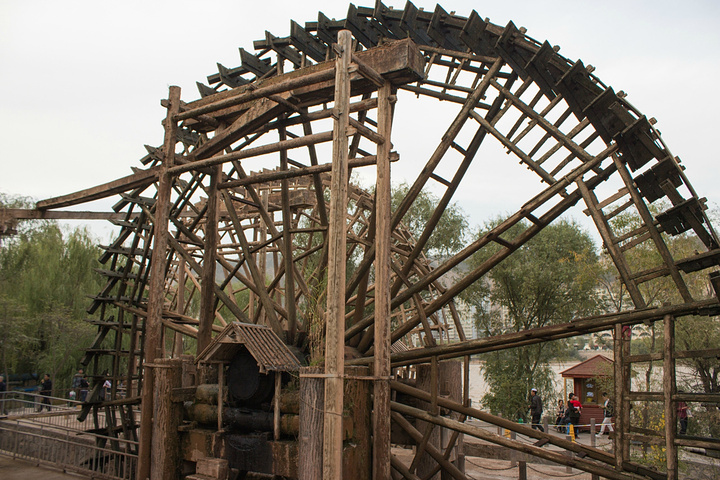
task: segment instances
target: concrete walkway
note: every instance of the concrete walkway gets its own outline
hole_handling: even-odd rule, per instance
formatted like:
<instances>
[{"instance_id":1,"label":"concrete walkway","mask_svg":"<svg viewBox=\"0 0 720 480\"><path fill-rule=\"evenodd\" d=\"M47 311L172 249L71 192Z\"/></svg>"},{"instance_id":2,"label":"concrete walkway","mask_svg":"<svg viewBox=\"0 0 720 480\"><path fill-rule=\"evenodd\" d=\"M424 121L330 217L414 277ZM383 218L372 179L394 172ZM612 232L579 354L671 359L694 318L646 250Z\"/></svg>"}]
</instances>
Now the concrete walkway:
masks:
<instances>
[{"instance_id":1,"label":"concrete walkway","mask_svg":"<svg viewBox=\"0 0 720 480\"><path fill-rule=\"evenodd\" d=\"M86 476L64 473L60 470L53 469L49 467L38 467L34 464L23 460L15 459L15 460L10 457L0 456L0 479L7 480L33 480L37 479L48 480L77 480L91 478Z\"/></svg>"}]
</instances>

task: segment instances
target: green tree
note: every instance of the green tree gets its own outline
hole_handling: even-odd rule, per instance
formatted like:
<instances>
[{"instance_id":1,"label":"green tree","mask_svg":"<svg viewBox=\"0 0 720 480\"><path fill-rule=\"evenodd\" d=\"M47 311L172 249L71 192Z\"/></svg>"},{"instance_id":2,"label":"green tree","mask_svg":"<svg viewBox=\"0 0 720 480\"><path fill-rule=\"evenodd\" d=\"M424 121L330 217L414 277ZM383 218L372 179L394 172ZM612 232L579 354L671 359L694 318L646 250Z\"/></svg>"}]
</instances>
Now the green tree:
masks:
<instances>
[{"instance_id":1,"label":"green tree","mask_svg":"<svg viewBox=\"0 0 720 480\"><path fill-rule=\"evenodd\" d=\"M572 221L560 221L547 227L494 268L483 281L478 282L465 293L464 299L475 307L478 331L488 336L517 332L564 322L596 312L599 300L596 288L599 269L595 246L590 236ZM527 412L527 399L531 388L536 387L547 399L553 395L549 361L567 354L568 344L563 341L554 341L481 355L484 375L490 390L482 399L483 406L508 418L525 418ZM506 234L511 239L528 226L524 224L518 224ZM480 262L495 252L488 250L471 261ZM487 230L498 224L499 220L488 225Z\"/></svg>"},{"instance_id":2,"label":"green tree","mask_svg":"<svg viewBox=\"0 0 720 480\"><path fill-rule=\"evenodd\" d=\"M437 225L424 248L424 252L430 256L435 255L445 256L456 252L465 246L465 237L469 227L464 211L455 203L450 203L443 213ZM416 239L420 237L428 222L431 218L440 200L432 193L422 190L402 220L403 224L407 227ZM393 212L397 209L402 201L407 195L410 188L409 184L403 183L393 189L391 203Z\"/></svg>"},{"instance_id":3,"label":"green tree","mask_svg":"<svg viewBox=\"0 0 720 480\"><path fill-rule=\"evenodd\" d=\"M18 229L18 235L4 239L0 253L0 316L0 328L3 328L2 357L4 371L13 372L50 373L57 389L67 386L85 347L89 345L95 329L86 321L87 315L85 310L89 303L87 296L97 294L102 286L102 278L92 270L100 266L98 259L101 252L86 229L77 229L66 232L53 222L36 222L29 226Z\"/></svg>"}]
</instances>

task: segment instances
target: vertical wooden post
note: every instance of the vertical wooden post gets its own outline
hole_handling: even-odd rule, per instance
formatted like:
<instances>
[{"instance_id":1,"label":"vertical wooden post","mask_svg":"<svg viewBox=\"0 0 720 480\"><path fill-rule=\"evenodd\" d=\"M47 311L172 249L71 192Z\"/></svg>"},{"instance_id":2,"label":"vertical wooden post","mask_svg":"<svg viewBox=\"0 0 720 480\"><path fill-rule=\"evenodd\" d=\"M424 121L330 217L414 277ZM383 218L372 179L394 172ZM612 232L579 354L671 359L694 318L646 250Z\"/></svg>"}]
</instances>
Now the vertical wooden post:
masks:
<instances>
[{"instance_id":1,"label":"vertical wooden post","mask_svg":"<svg viewBox=\"0 0 720 480\"><path fill-rule=\"evenodd\" d=\"M218 382L217 405L218 416L217 420L218 432L222 431L223 427L223 417L224 395L224 382L225 384L224 375L224 369L225 365L221 362L217 363L218 373Z\"/></svg>"},{"instance_id":2,"label":"vertical wooden post","mask_svg":"<svg viewBox=\"0 0 720 480\"><path fill-rule=\"evenodd\" d=\"M526 460L522 460L518 462L518 480L527 480L527 462Z\"/></svg>"},{"instance_id":3,"label":"vertical wooden post","mask_svg":"<svg viewBox=\"0 0 720 480\"><path fill-rule=\"evenodd\" d=\"M176 302L176 312L180 314L185 314L185 283L186 279L185 274L185 261L181 256L178 259L177 283L178 282ZM175 332L174 342L173 357L178 358L184 354L183 335L179 332Z\"/></svg>"},{"instance_id":4,"label":"vertical wooden post","mask_svg":"<svg viewBox=\"0 0 720 480\"><path fill-rule=\"evenodd\" d=\"M627 427L624 412L626 403L623 396L625 380L624 379L624 364L625 358L623 350L623 326L617 323L614 328L614 384L616 404L617 410L615 420L614 451L616 462L616 469L621 470L624 462L624 451L623 447L625 440L625 434Z\"/></svg>"},{"instance_id":5,"label":"vertical wooden post","mask_svg":"<svg viewBox=\"0 0 720 480\"><path fill-rule=\"evenodd\" d=\"M288 315L287 321L288 325L287 336L287 342L294 345L297 326L297 322L295 298L295 271L293 261L293 245L291 237L292 220L292 215L290 207L290 201L289 184L288 179L284 178L281 181L282 216L283 228L283 261L285 265L285 305ZM280 166L281 170L288 170L288 156L286 150L280 150ZM279 140L282 141L286 139L286 133L284 125L278 128Z\"/></svg>"},{"instance_id":6,"label":"vertical wooden post","mask_svg":"<svg viewBox=\"0 0 720 480\"><path fill-rule=\"evenodd\" d=\"M221 173L221 164L212 168L208 190L207 209L206 216L203 261L201 280L200 310L197 343L197 356L211 343L212 326L215 318L215 277L217 258L218 228L218 192L217 188ZM243 235L242 231L237 235Z\"/></svg>"},{"instance_id":7,"label":"vertical wooden post","mask_svg":"<svg viewBox=\"0 0 720 480\"><path fill-rule=\"evenodd\" d=\"M668 480L677 480L678 476L678 452L675 443L677 423L677 412L673 397L676 393L677 389L676 385L675 362L674 354L675 350L675 331L674 324L675 318L671 315L664 316L664 341L663 374L664 407L665 419L666 462L667 468L667 476Z\"/></svg>"},{"instance_id":8,"label":"vertical wooden post","mask_svg":"<svg viewBox=\"0 0 720 480\"><path fill-rule=\"evenodd\" d=\"M144 326L144 363L151 363L162 356L162 312L165 296L164 292L165 268L168 240L168 225L172 179L167 170L173 166L177 133L177 122L172 119L179 112L180 102L180 88L172 85L169 90L169 99L168 110L164 125L165 129L162 168L159 178L154 221L154 236L148 290L148 312ZM143 379L138 460L138 480L144 480L150 477L153 418L153 380L151 372L143 371Z\"/></svg>"},{"instance_id":9,"label":"vertical wooden post","mask_svg":"<svg viewBox=\"0 0 720 480\"><path fill-rule=\"evenodd\" d=\"M564 454L570 458L572 458L573 454L570 450L565 450ZM572 468L569 464L567 465L566 466L566 473L571 474L572 472ZM566 435L566 440L568 441L572 441L573 439L571 435Z\"/></svg>"},{"instance_id":10,"label":"vertical wooden post","mask_svg":"<svg viewBox=\"0 0 720 480\"><path fill-rule=\"evenodd\" d=\"M281 427L280 423L281 415L280 407L281 387L282 372L276 370L275 374L275 389L273 407L273 437L276 441L280 439L281 433Z\"/></svg>"},{"instance_id":11,"label":"vertical wooden post","mask_svg":"<svg viewBox=\"0 0 720 480\"><path fill-rule=\"evenodd\" d=\"M596 446L596 423L594 418L591 418L590 423L590 444L591 448Z\"/></svg>"},{"instance_id":12,"label":"vertical wooden post","mask_svg":"<svg viewBox=\"0 0 720 480\"><path fill-rule=\"evenodd\" d=\"M423 433L422 441L417 445L416 460L412 461L416 469L415 474L421 478L426 478L429 480L440 480L441 473L429 474L436 471L437 462L428 452L428 447L433 447L437 450L441 449L441 427L422 421L416 421L416 428ZM423 409L434 415L438 414L439 410L437 405L438 381L439 374L438 373L439 367L436 356L432 358L431 365L425 364L416 365L416 386L417 388L430 393L430 402L419 402L419 408Z\"/></svg>"},{"instance_id":13,"label":"vertical wooden post","mask_svg":"<svg viewBox=\"0 0 720 480\"><path fill-rule=\"evenodd\" d=\"M174 358L170 359L157 359L153 366L151 373L154 377L154 393L155 399L153 417L153 425L157 435L157 441L154 441L151 448L152 456L150 480L162 480L179 478L180 472L180 444L178 430L182 420L182 409L181 404L172 401L172 389L181 387L181 375L182 371L180 359Z\"/></svg>"},{"instance_id":14,"label":"vertical wooden post","mask_svg":"<svg viewBox=\"0 0 720 480\"><path fill-rule=\"evenodd\" d=\"M387 80L378 92L378 132L384 139L384 143L378 145L377 152L376 221L375 296L374 347L374 373L376 377L374 385L373 426L373 478L379 480L389 480L391 473L390 439L391 435L390 386L389 381L391 373L390 352L391 345L390 322L390 249L391 231L390 227L391 209L391 178L390 157L392 116L391 93L391 85Z\"/></svg>"},{"instance_id":15,"label":"vertical wooden post","mask_svg":"<svg viewBox=\"0 0 720 480\"><path fill-rule=\"evenodd\" d=\"M338 55L336 61L336 74L334 104L333 152L332 165L330 210L328 236L328 275L326 325L326 367L323 460L323 479L328 480L338 480L342 478L342 452L343 442L342 423L343 399L345 306L347 215L348 157L348 139L350 87L349 71L352 49L352 37L349 31L343 30L338 33Z\"/></svg>"},{"instance_id":16,"label":"vertical wooden post","mask_svg":"<svg viewBox=\"0 0 720 480\"><path fill-rule=\"evenodd\" d=\"M516 450L510 450L509 455L510 453L511 466L514 467L518 465L518 461L517 460L518 456ZM515 441L516 439L516 432L512 431L510 433L510 440Z\"/></svg>"},{"instance_id":17,"label":"vertical wooden post","mask_svg":"<svg viewBox=\"0 0 720 480\"><path fill-rule=\"evenodd\" d=\"M322 477L323 465L323 405L324 401L323 380L316 375L322 373L321 369L317 367L302 367L300 371L300 388L299 417L300 421L299 430L298 480L315 480Z\"/></svg>"}]
</instances>

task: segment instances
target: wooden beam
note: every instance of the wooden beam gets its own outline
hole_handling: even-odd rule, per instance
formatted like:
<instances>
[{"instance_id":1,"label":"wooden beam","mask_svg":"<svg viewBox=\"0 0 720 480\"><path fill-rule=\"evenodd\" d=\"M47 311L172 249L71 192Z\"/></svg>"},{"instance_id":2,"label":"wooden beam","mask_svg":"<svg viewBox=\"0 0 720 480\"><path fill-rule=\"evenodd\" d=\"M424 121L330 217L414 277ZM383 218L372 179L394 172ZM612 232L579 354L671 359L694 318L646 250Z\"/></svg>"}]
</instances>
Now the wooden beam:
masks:
<instances>
[{"instance_id":1,"label":"wooden beam","mask_svg":"<svg viewBox=\"0 0 720 480\"><path fill-rule=\"evenodd\" d=\"M663 375L664 408L665 426L666 465L667 469L668 480L678 480L678 451L675 441L676 436L678 419L676 405L672 398L676 391L676 368L674 355L675 345L675 318L671 315L664 316Z\"/></svg>"},{"instance_id":2,"label":"wooden beam","mask_svg":"<svg viewBox=\"0 0 720 480\"><path fill-rule=\"evenodd\" d=\"M328 273L326 325L325 372L327 376L325 383L325 398L323 464L323 480L334 480L342 478L342 466L343 434L342 430L344 367L344 319L345 309L346 247L347 228L346 223L348 175L348 141L350 85L349 71L352 49L352 36L349 31L343 30L338 33L338 48L335 71L336 75L334 102L336 117L334 121L331 191L328 240Z\"/></svg>"},{"instance_id":3,"label":"wooden beam","mask_svg":"<svg viewBox=\"0 0 720 480\"><path fill-rule=\"evenodd\" d=\"M196 170L220 164L266 154L294 148L328 142L333 139L333 132L325 132L287 140L253 148L249 148L234 152L188 163L174 167L170 171L171 174L176 175L189 171Z\"/></svg>"},{"instance_id":4,"label":"wooden beam","mask_svg":"<svg viewBox=\"0 0 720 480\"><path fill-rule=\"evenodd\" d=\"M528 426L490 414L481 410L466 406L441 396L437 400L439 406L461 414L462 418L474 418L528 437L540 440L547 440L548 443L572 452L580 456L590 458L610 465L614 465L615 460L612 454L599 449L567 440L562 437L556 436L549 433L543 433ZM427 402L432 400L432 394L398 381L391 381L391 387L396 391ZM654 471L637 464L628 464L628 471L650 476L657 479L665 478L661 474L653 477Z\"/></svg>"},{"instance_id":5,"label":"wooden beam","mask_svg":"<svg viewBox=\"0 0 720 480\"><path fill-rule=\"evenodd\" d=\"M242 226L231 199L227 193L223 192L222 194L224 202L236 232L237 238L241 246L242 252L256 288L256 292L265 310L268 321L273 331L281 338L284 336L281 326L274 309L272 301L266 289L265 285L264 272L258 268L253 257Z\"/></svg>"},{"instance_id":6,"label":"wooden beam","mask_svg":"<svg viewBox=\"0 0 720 480\"><path fill-rule=\"evenodd\" d=\"M172 118L179 111L180 101L180 88L172 85L169 90L169 105L164 125L165 129L165 136L163 148L164 157L161 167L162 171L159 177L158 193L155 204L154 235L148 291L148 314L145 320L144 363L151 363L163 357L162 338L162 314L165 296L165 281L166 259L168 248L168 222L173 178L168 173L174 162L178 125ZM154 394L153 377L150 372L145 372L143 380L141 415L146 421L140 423L140 442L138 456L138 478L143 479L149 478L152 472L151 457L151 446L153 442L153 422L147 420L152 419L154 408Z\"/></svg>"},{"instance_id":7,"label":"wooden beam","mask_svg":"<svg viewBox=\"0 0 720 480\"><path fill-rule=\"evenodd\" d=\"M424 421L448 428L509 448L549 460L562 465L567 465L591 473L600 475L609 479L618 480L637 480L635 474L628 474L609 469L594 462L576 457L566 457L563 453L552 451L517 441L513 441L502 436L490 433L483 428L454 420L441 416L434 416L422 410L392 401L393 419L404 424L410 425L401 415L408 415ZM454 478L461 479L468 478L453 465L442 465ZM434 458L441 464L442 454L435 449L441 458ZM434 449L429 446L430 453Z\"/></svg>"},{"instance_id":8,"label":"wooden beam","mask_svg":"<svg viewBox=\"0 0 720 480\"><path fill-rule=\"evenodd\" d=\"M103 184L69 194L38 201L35 206L39 210L45 210L65 207L85 203L107 197L130 190L147 186L156 181L160 172L160 166L145 170L141 170L128 176Z\"/></svg>"},{"instance_id":9,"label":"wooden beam","mask_svg":"<svg viewBox=\"0 0 720 480\"><path fill-rule=\"evenodd\" d=\"M220 165L213 167L210 176L210 181L207 190L207 209L205 217L203 260L201 278L200 308L196 355L200 354L210 343L212 338L212 328L215 318L215 291L217 287L215 279L217 260L218 228L219 215L218 202L218 184L222 173Z\"/></svg>"},{"instance_id":10,"label":"wooden beam","mask_svg":"<svg viewBox=\"0 0 720 480\"><path fill-rule=\"evenodd\" d=\"M287 337L286 341L291 344L295 343L297 328L297 321L295 291L295 272L293 256L293 252L294 248L291 236L291 232L293 220L290 203L290 195L288 179L281 179L281 202L283 233L283 246L282 255L285 266L285 289L284 293L285 305L288 314L287 319ZM280 150L280 171L288 171L289 167L288 162L288 155L286 150ZM282 141L286 139L286 129L282 125L278 130L279 140Z\"/></svg>"},{"instance_id":11,"label":"wooden beam","mask_svg":"<svg viewBox=\"0 0 720 480\"><path fill-rule=\"evenodd\" d=\"M608 329L618 324L632 325L637 323L658 321L668 314L679 316L698 314L704 311L711 311L718 306L718 299L710 299L687 304L682 304L653 308L576 319L567 323L537 328L526 331L470 340L460 343L440 345L433 347L418 348L393 354L391 358L393 366L398 366L429 361L434 355L441 359L455 358L467 355L510 348L562 338L566 338ZM347 365L360 365L370 363L374 360L371 356L346 361Z\"/></svg>"},{"instance_id":12,"label":"wooden beam","mask_svg":"<svg viewBox=\"0 0 720 480\"><path fill-rule=\"evenodd\" d=\"M385 82L378 92L378 133L386 140L377 147L376 214L375 214L376 228L375 236L377 252L375 262L375 321L374 326L375 338L374 349L375 353L373 374L377 377L374 383L373 425L373 479L390 480L391 462L390 439L391 435L390 416L390 388L389 381L391 373L390 354L391 343L390 326L391 311L390 306L390 266L391 230L390 226L391 210L391 178L390 157L392 117L391 86L389 82Z\"/></svg>"},{"instance_id":13,"label":"wooden beam","mask_svg":"<svg viewBox=\"0 0 720 480\"><path fill-rule=\"evenodd\" d=\"M316 165L300 168L262 173L256 173L249 177L224 182L219 185L219 189L224 189L261 183L265 183L285 179L297 178L303 176L316 175L320 173L330 172L332 168L332 163L324 163L326 164ZM348 167L351 168L374 165L377 163L377 156L373 155L348 160ZM395 162L400 159L397 153L392 152L390 155L390 161Z\"/></svg>"},{"instance_id":14,"label":"wooden beam","mask_svg":"<svg viewBox=\"0 0 720 480\"><path fill-rule=\"evenodd\" d=\"M125 220L127 217L127 213L85 211L60 211L50 210L28 209L0 209L0 218L4 218L8 217L16 219L50 219L54 220L58 219L97 220Z\"/></svg>"}]
</instances>

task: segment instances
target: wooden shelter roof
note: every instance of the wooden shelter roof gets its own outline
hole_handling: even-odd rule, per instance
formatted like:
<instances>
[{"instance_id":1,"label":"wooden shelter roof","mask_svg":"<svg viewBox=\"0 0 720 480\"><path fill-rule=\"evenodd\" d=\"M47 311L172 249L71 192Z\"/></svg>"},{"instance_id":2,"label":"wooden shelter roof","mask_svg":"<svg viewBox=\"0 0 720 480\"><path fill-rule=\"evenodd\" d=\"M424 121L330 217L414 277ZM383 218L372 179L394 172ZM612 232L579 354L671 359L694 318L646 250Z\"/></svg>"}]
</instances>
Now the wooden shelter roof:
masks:
<instances>
[{"instance_id":1,"label":"wooden shelter roof","mask_svg":"<svg viewBox=\"0 0 720 480\"><path fill-rule=\"evenodd\" d=\"M591 378L601 376L607 376L611 372L611 368L613 361L602 355L598 354L572 367L561 372L562 377L567 378Z\"/></svg>"},{"instance_id":2,"label":"wooden shelter roof","mask_svg":"<svg viewBox=\"0 0 720 480\"><path fill-rule=\"evenodd\" d=\"M300 367L300 362L285 344L272 329L266 326L236 322L231 322L201 353L195 362L199 363L230 362L242 347L246 348L259 365L261 374L270 371L298 371Z\"/></svg>"}]
</instances>

